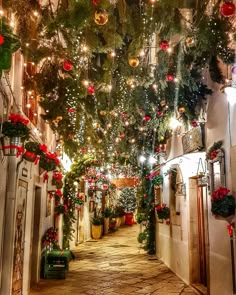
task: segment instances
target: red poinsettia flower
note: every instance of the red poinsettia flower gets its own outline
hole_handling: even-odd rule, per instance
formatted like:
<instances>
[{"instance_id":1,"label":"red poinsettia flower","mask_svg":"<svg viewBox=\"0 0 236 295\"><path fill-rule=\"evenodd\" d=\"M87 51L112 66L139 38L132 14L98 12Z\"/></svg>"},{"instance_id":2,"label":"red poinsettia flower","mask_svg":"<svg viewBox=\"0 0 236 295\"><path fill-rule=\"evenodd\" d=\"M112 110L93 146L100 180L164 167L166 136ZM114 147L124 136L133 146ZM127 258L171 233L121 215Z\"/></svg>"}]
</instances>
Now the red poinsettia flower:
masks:
<instances>
[{"instance_id":1,"label":"red poinsettia flower","mask_svg":"<svg viewBox=\"0 0 236 295\"><path fill-rule=\"evenodd\" d=\"M43 144L39 146L40 151L45 152L46 154L47 150L47 146L44 144Z\"/></svg>"},{"instance_id":2,"label":"red poinsettia flower","mask_svg":"<svg viewBox=\"0 0 236 295\"><path fill-rule=\"evenodd\" d=\"M8 120L12 122L14 124L19 123L23 123L21 124L27 125L29 122L29 120L25 119L21 116L18 114L12 114L14 113L10 114Z\"/></svg>"}]
</instances>

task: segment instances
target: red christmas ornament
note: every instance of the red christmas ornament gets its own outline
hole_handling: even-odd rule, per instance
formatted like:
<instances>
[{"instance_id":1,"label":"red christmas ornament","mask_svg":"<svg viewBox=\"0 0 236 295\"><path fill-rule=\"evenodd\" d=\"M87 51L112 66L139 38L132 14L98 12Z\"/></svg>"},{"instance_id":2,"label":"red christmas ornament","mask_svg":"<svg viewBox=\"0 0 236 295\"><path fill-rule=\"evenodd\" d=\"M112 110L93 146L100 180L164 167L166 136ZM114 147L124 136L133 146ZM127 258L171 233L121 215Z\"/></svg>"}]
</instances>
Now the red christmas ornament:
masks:
<instances>
[{"instance_id":1,"label":"red christmas ornament","mask_svg":"<svg viewBox=\"0 0 236 295\"><path fill-rule=\"evenodd\" d=\"M195 121L193 121L192 124L193 127L197 127L198 125L199 124Z\"/></svg>"},{"instance_id":2,"label":"red christmas ornament","mask_svg":"<svg viewBox=\"0 0 236 295\"><path fill-rule=\"evenodd\" d=\"M97 6L99 4L100 0L93 0L92 2L94 6Z\"/></svg>"},{"instance_id":3,"label":"red christmas ornament","mask_svg":"<svg viewBox=\"0 0 236 295\"><path fill-rule=\"evenodd\" d=\"M75 108L69 108L68 112L71 113L75 112Z\"/></svg>"},{"instance_id":4,"label":"red christmas ornament","mask_svg":"<svg viewBox=\"0 0 236 295\"><path fill-rule=\"evenodd\" d=\"M148 115L145 115L143 118L143 120L148 121L152 118Z\"/></svg>"},{"instance_id":5,"label":"red christmas ornament","mask_svg":"<svg viewBox=\"0 0 236 295\"><path fill-rule=\"evenodd\" d=\"M72 134L68 134L67 138L68 137L70 139L72 139L73 135Z\"/></svg>"},{"instance_id":6,"label":"red christmas ornament","mask_svg":"<svg viewBox=\"0 0 236 295\"><path fill-rule=\"evenodd\" d=\"M66 71L70 71L73 67L73 63L71 61L67 60L68 61L64 61L63 64L63 69Z\"/></svg>"},{"instance_id":7,"label":"red christmas ornament","mask_svg":"<svg viewBox=\"0 0 236 295\"><path fill-rule=\"evenodd\" d=\"M123 139L125 136L125 134L120 134L119 137Z\"/></svg>"},{"instance_id":8,"label":"red christmas ornament","mask_svg":"<svg viewBox=\"0 0 236 295\"><path fill-rule=\"evenodd\" d=\"M221 5L220 10L221 14L226 17L228 17L232 16L235 12L235 4L233 4L233 3L229 1L226 1Z\"/></svg>"},{"instance_id":9,"label":"red christmas ornament","mask_svg":"<svg viewBox=\"0 0 236 295\"><path fill-rule=\"evenodd\" d=\"M172 81L173 79L173 75L169 74L168 74L166 78L167 78L167 81Z\"/></svg>"},{"instance_id":10,"label":"red christmas ornament","mask_svg":"<svg viewBox=\"0 0 236 295\"><path fill-rule=\"evenodd\" d=\"M158 111L156 112L158 116L164 115L163 114L163 112L162 111Z\"/></svg>"},{"instance_id":11,"label":"red christmas ornament","mask_svg":"<svg viewBox=\"0 0 236 295\"><path fill-rule=\"evenodd\" d=\"M121 117L122 116L124 118L128 115L126 113L122 113Z\"/></svg>"},{"instance_id":12,"label":"red christmas ornament","mask_svg":"<svg viewBox=\"0 0 236 295\"><path fill-rule=\"evenodd\" d=\"M158 146L156 149L155 147L155 152L159 153L160 152L160 148Z\"/></svg>"},{"instance_id":13,"label":"red christmas ornament","mask_svg":"<svg viewBox=\"0 0 236 295\"><path fill-rule=\"evenodd\" d=\"M164 40L160 42L160 48L165 51L167 50L169 46L169 42L165 40Z\"/></svg>"},{"instance_id":14,"label":"red christmas ornament","mask_svg":"<svg viewBox=\"0 0 236 295\"><path fill-rule=\"evenodd\" d=\"M0 45L2 45L5 41L4 37L1 35L0 36Z\"/></svg>"},{"instance_id":15,"label":"red christmas ornament","mask_svg":"<svg viewBox=\"0 0 236 295\"><path fill-rule=\"evenodd\" d=\"M89 95L93 95L95 92L95 91L94 87L90 85L87 89L87 91Z\"/></svg>"},{"instance_id":16,"label":"red christmas ornament","mask_svg":"<svg viewBox=\"0 0 236 295\"><path fill-rule=\"evenodd\" d=\"M81 150L82 153L86 153L86 149L84 148L82 149Z\"/></svg>"}]
</instances>

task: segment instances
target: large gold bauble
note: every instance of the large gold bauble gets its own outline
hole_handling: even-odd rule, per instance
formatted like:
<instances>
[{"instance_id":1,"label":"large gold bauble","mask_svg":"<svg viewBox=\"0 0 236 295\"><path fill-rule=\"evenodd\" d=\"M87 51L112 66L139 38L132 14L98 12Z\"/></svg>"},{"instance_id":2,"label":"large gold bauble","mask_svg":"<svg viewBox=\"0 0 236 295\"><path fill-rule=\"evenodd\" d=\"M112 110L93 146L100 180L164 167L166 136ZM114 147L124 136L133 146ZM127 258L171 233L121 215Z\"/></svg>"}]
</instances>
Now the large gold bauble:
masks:
<instances>
[{"instance_id":1,"label":"large gold bauble","mask_svg":"<svg viewBox=\"0 0 236 295\"><path fill-rule=\"evenodd\" d=\"M94 16L94 20L96 24L102 26L106 24L108 20L108 15L107 11L103 9L100 9L96 11Z\"/></svg>"},{"instance_id":2,"label":"large gold bauble","mask_svg":"<svg viewBox=\"0 0 236 295\"><path fill-rule=\"evenodd\" d=\"M183 107L178 107L178 111L181 115L182 114L186 112L186 109Z\"/></svg>"},{"instance_id":3,"label":"large gold bauble","mask_svg":"<svg viewBox=\"0 0 236 295\"><path fill-rule=\"evenodd\" d=\"M139 64L139 59L136 57L132 57L131 59L130 57L128 61L130 66L133 67L137 67Z\"/></svg>"}]
</instances>

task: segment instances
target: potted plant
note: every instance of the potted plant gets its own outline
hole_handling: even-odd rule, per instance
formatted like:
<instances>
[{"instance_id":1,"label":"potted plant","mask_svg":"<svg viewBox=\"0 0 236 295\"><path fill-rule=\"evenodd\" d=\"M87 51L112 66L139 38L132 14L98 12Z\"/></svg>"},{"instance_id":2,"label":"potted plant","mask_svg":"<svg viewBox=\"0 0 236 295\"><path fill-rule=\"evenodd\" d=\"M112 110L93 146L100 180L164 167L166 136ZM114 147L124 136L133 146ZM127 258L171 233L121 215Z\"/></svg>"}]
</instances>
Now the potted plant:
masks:
<instances>
[{"instance_id":1,"label":"potted plant","mask_svg":"<svg viewBox=\"0 0 236 295\"><path fill-rule=\"evenodd\" d=\"M125 214L123 206L116 206L114 212L115 210L116 220L116 227L119 228L122 222L122 218L124 219L123 224L125 223Z\"/></svg>"},{"instance_id":2,"label":"potted plant","mask_svg":"<svg viewBox=\"0 0 236 295\"><path fill-rule=\"evenodd\" d=\"M30 162L35 162L33 163L37 164L41 155L43 155L43 153L47 151L47 149L46 145L42 144L41 146L41 144L37 142L32 142L30 141L25 144L25 151L23 155L23 158Z\"/></svg>"},{"instance_id":3,"label":"potted plant","mask_svg":"<svg viewBox=\"0 0 236 295\"><path fill-rule=\"evenodd\" d=\"M159 219L164 219L166 220L166 224L167 224L171 223L169 222L170 214L170 210L164 202L162 205L158 205L156 208L156 211Z\"/></svg>"},{"instance_id":4,"label":"potted plant","mask_svg":"<svg viewBox=\"0 0 236 295\"><path fill-rule=\"evenodd\" d=\"M30 130L27 126L29 120L24 119L23 117L18 114L15 114L11 113L8 119L9 120L2 123L2 132L3 136L1 138L3 153L4 155L9 156L17 155L18 150L20 149L22 144L21 142L29 138Z\"/></svg>"},{"instance_id":5,"label":"potted plant","mask_svg":"<svg viewBox=\"0 0 236 295\"><path fill-rule=\"evenodd\" d=\"M60 166L60 160L58 158L56 153L46 152L47 153L43 153L40 157L39 163L39 167L47 171L52 171L56 169L56 168Z\"/></svg>"},{"instance_id":6,"label":"potted plant","mask_svg":"<svg viewBox=\"0 0 236 295\"><path fill-rule=\"evenodd\" d=\"M212 210L212 212L216 217L219 216L229 220L230 222L231 216L234 216L235 212L235 198L233 195L227 194L231 191L224 187L219 187L219 188L215 190L212 194L212 200L211 198L212 204L211 212Z\"/></svg>"},{"instance_id":7,"label":"potted plant","mask_svg":"<svg viewBox=\"0 0 236 295\"><path fill-rule=\"evenodd\" d=\"M109 231L109 224L110 220L109 220L111 216L112 212L111 208L107 207L106 206L103 213L104 219L104 234L107 234Z\"/></svg>"},{"instance_id":8,"label":"potted plant","mask_svg":"<svg viewBox=\"0 0 236 295\"><path fill-rule=\"evenodd\" d=\"M75 206L75 209L80 209L84 204L84 195L78 193L73 199L73 202Z\"/></svg>"},{"instance_id":9,"label":"potted plant","mask_svg":"<svg viewBox=\"0 0 236 295\"><path fill-rule=\"evenodd\" d=\"M92 219L92 238L95 239L100 239L102 235L103 227L103 217L98 215L95 215Z\"/></svg>"},{"instance_id":10,"label":"potted plant","mask_svg":"<svg viewBox=\"0 0 236 295\"><path fill-rule=\"evenodd\" d=\"M117 205L123 207L125 212L125 223L126 225L130 225L134 224L133 219L133 214L135 210L136 206L136 199L135 192L134 188L127 187L123 189L118 199Z\"/></svg>"},{"instance_id":11,"label":"potted plant","mask_svg":"<svg viewBox=\"0 0 236 295\"><path fill-rule=\"evenodd\" d=\"M58 229L53 227L50 227L45 233L42 238L42 245L45 247L49 247L53 249L57 249L58 247Z\"/></svg>"},{"instance_id":12,"label":"potted plant","mask_svg":"<svg viewBox=\"0 0 236 295\"><path fill-rule=\"evenodd\" d=\"M155 188L156 187L160 187L163 183L163 176L159 173L161 172L158 171L150 173L147 177L148 180L149 178L152 182Z\"/></svg>"}]
</instances>

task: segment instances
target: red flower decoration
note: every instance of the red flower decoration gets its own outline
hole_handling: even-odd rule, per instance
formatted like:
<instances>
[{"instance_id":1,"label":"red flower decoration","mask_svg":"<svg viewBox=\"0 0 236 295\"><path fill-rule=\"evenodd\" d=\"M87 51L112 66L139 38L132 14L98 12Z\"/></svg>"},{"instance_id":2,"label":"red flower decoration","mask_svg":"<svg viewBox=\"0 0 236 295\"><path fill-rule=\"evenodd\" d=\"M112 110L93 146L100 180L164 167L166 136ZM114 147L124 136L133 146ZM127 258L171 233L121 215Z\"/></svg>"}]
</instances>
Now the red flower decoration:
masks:
<instances>
[{"instance_id":1,"label":"red flower decoration","mask_svg":"<svg viewBox=\"0 0 236 295\"><path fill-rule=\"evenodd\" d=\"M212 193L212 198L215 199L220 200L224 198L224 197L231 191L224 187L220 187Z\"/></svg>"},{"instance_id":2,"label":"red flower decoration","mask_svg":"<svg viewBox=\"0 0 236 295\"><path fill-rule=\"evenodd\" d=\"M2 45L5 41L4 37L1 35L0 36L0 45Z\"/></svg>"},{"instance_id":3,"label":"red flower decoration","mask_svg":"<svg viewBox=\"0 0 236 295\"><path fill-rule=\"evenodd\" d=\"M68 112L71 113L75 112L75 108L69 108Z\"/></svg>"},{"instance_id":4,"label":"red flower decoration","mask_svg":"<svg viewBox=\"0 0 236 295\"><path fill-rule=\"evenodd\" d=\"M14 124L19 123L23 123L21 124L27 125L29 122L29 120L25 119L21 116L18 114L12 114L14 113L10 114L8 120L12 122Z\"/></svg>"},{"instance_id":5,"label":"red flower decoration","mask_svg":"<svg viewBox=\"0 0 236 295\"><path fill-rule=\"evenodd\" d=\"M47 146L44 144L43 144L39 146L39 150L46 153L47 151Z\"/></svg>"}]
</instances>

